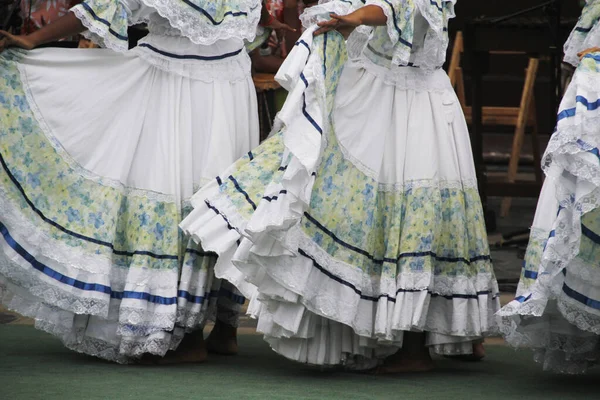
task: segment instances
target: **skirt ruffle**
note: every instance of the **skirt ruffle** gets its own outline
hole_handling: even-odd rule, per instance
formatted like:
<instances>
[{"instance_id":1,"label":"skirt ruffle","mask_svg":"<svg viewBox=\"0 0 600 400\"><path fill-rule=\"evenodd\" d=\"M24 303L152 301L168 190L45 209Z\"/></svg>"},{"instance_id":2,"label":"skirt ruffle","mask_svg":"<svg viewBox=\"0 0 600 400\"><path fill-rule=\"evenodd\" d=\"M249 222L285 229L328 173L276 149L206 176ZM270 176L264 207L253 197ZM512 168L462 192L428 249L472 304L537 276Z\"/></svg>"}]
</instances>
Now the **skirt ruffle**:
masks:
<instances>
[{"instance_id":1,"label":"skirt ruffle","mask_svg":"<svg viewBox=\"0 0 600 400\"><path fill-rule=\"evenodd\" d=\"M543 167L547 176L538 205L516 299L501 309L502 329L508 342L515 347L529 347L535 350L535 359L544 365L544 369L567 373L581 373L598 362L600 354L600 272L597 267L600 248L600 214L598 210L600 190L600 163L598 159L598 100L600 96L600 56L595 52L582 60L562 101L556 128L544 156Z\"/></svg>"},{"instance_id":2,"label":"skirt ruffle","mask_svg":"<svg viewBox=\"0 0 600 400\"><path fill-rule=\"evenodd\" d=\"M186 199L212 174L204 165L181 153L189 144L191 150L198 145L193 136L210 144L217 136L232 142L220 157L234 159L245 151L236 151L236 145L248 149L257 136L256 123L248 106L254 105L251 79L233 84L197 82L158 69L133 55L121 55L107 51L49 49L27 53L8 51L0 56L0 284L4 306L36 320L37 327L56 335L71 349L119 362L126 362L145 353L164 355L167 350L175 348L186 330L199 329L219 311L232 324L244 300L234 288L214 278L213 269L217 254L207 252L180 232L177 223L190 212ZM239 108L249 116L244 125L249 138L239 137L237 127L227 130L223 124L211 138L210 133L222 120L212 120L206 131L192 129L200 123L184 117L200 114L188 108L202 101L186 98L192 85L208 86L198 91L202 97L210 89L219 92L226 105L216 100L207 115L220 106L234 112ZM158 117L151 108L156 101L165 103L156 109L175 109L175 114L163 113ZM238 98L238 102L227 101L227 96ZM123 85L111 85L119 78Z\"/></svg>"},{"instance_id":3,"label":"skirt ruffle","mask_svg":"<svg viewBox=\"0 0 600 400\"><path fill-rule=\"evenodd\" d=\"M407 68L404 82L445 79L447 90L418 91L391 86L371 73L346 62L344 42L335 33L313 38L309 28L276 77L290 93L277 121L278 132L198 192L192 199L193 210L180 226L206 249L219 254L215 274L232 282L251 300L248 312L258 318L258 329L276 352L296 361L322 365L344 364L358 368L370 366L402 345L403 331L428 331L428 345L441 354L472 353L472 342L495 331L494 313L499 309L498 290L491 265L480 201L476 188L466 125L447 79L441 71L432 76ZM439 158L424 160L413 142L426 146L439 140L445 141L427 152ZM372 113L386 114L386 120L374 120ZM423 170L413 165L412 158L420 159ZM372 131L371 141L359 141ZM364 130L366 120L372 123L369 132Z\"/></svg>"}]
</instances>

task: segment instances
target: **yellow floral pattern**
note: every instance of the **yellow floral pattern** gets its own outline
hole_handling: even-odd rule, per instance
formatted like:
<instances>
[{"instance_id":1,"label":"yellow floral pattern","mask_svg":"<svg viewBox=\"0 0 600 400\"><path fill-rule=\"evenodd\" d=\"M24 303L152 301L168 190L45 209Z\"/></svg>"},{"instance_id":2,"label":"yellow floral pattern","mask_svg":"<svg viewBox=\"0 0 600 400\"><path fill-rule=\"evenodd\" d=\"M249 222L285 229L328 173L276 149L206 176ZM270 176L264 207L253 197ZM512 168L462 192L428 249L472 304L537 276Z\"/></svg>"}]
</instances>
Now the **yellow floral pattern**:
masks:
<instances>
[{"instance_id":1,"label":"yellow floral pattern","mask_svg":"<svg viewBox=\"0 0 600 400\"><path fill-rule=\"evenodd\" d=\"M529 241L526 252L518 288L517 295L526 294L536 281L541 263L543 252L549 237L549 231L537 228L532 228L530 234Z\"/></svg>"},{"instance_id":2,"label":"yellow floral pattern","mask_svg":"<svg viewBox=\"0 0 600 400\"><path fill-rule=\"evenodd\" d=\"M492 269L481 204L476 188L462 185L458 182L407 182L395 190L383 190L377 181L362 172L345 157L337 142L333 125L328 121L330 129L326 129L326 145L322 152L321 161L316 171L310 204L299 224L304 234L333 258L360 269L369 276L397 276L404 273L419 273L449 276L474 277L481 273L491 273ZM283 136L281 131L236 163L221 179L220 193L245 221L250 220L268 185L279 183L288 160L284 160ZM340 35L332 33L315 38L312 51L323 51L322 61L327 90L325 107L326 115L332 115L336 86L347 56Z\"/></svg>"},{"instance_id":3,"label":"yellow floral pattern","mask_svg":"<svg viewBox=\"0 0 600 400\"><path fill-rule=\"evenodd\" d=\"M72 163L66 162L55 139L47 137L38 124L31 110L21 83L17 62L20 52L8 51L0 56L0 147L3 167L0 171L0 183L3 189L4 201L16 205L27 220L39 222L39 228L53 239L93 254L110 255L117 266L178 269L179 239L178 223L181 215L175 202L152 200L141 191L132 192L126 187L103 184L102 178L90 179L83 176ZM140 252L173 256L169 258L149 257Z\"/></svg>"},{"instance_id":4,"label":"yellow floral pattern","mask_svg":"<svg viewBox=\"0 0 600 400\"><path fill-rule=\"evenodd\" d=\"M600 210L595 209L582 216L581 222L582 224L582 232L579 250L577 257L582 261L591 269L596 269L600 268L598 261L600 258Z\"/></svg>"},{"instance_id":5,"label":"yellow floral pattern","mask_svg":"<svg viewBox=\"0 0 600 400\"><path fill-rule=\"evenodd\" d=\"M369 275L388 275L395 276L404 272L432 272L436 274L472 276L490 271L491 266L482 210L478 193L474 187L449 186L434 182L407 182L395 191L381 190L377 182L364 174L344 157L333 134L329 138L313 189L308 218L303 219L303 230L316 243L337 259L360 268Z\"/></svg>"}]
</instances>

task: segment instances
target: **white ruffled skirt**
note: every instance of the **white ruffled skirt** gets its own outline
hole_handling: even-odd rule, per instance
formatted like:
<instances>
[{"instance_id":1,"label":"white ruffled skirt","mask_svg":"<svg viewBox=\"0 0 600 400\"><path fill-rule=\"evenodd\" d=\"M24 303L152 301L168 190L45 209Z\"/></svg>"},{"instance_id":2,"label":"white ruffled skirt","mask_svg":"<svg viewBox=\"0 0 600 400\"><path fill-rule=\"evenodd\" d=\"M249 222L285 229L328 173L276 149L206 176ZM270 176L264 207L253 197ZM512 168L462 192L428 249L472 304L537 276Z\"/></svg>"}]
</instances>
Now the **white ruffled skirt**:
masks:
<instances>
[{"instance_id":1,"label":"white ruffled skirt","mask_svg":"<svg viewBox=\"0 0 600 400\"><path fill-rule=\"evenodd\" d=\"M275 351L291 359L310 364L367 367L401 346L404 331L427 331L427 343L442 355L472 353L472 343L495 330L494 313L499 309L498 290L492 268L466 124L460 105L443 70L429 74L416 68L400 68L393 73L364 61L342 63L339 56L345 49L338 36L328 34L330 50L324 57L322 36L313 40L309 29L277 75L279 80L291 93L278 118L283 129L199 191L192 199L193 210L180 226L197 241L220 256L214 271L234 284L252 300L248 312L258 318L258 328Z\"/></svg>"},{"instance_id":2,"label":"white ruffled skirt","mask_svg":"<svg viewBox=\"0 0 600 400\"><path fill-rule=\"evenodd\" d=\"M535 360L543 364L544 369L565 373L582 373L600 360L600 271L597 266L600 255L600 212L598 208L600 192L599 129L600 113L600 54L593 53L582 60L562 101L555 131L544 156L543 167L547 176L538 204L516 298L501 310L502 329L507 341L515 347L528 347L535 350Z\"/></svg>"},{"instance_id":3,"label":"white ruffled skirt","mask_svg":"<svg viewBox=\"0 0 600 400\"><path fill-rule=\"evenodd\" d=\"M243 298L232 288L222 287L211 271L217 255L205 251L180 232L177 225L189 211L189 199L194 191L258 143L256 96L251 78L249 60L241 44L221 42L211 46L199 46L182 37L157 37L152 35L134 50L122 55L109 50L44 49L29 52L7 51L0 56L0 296L7 307L36 319L36 326L57 335L70 349L122 362L147 352L161 355L176 346L184 330L201 328L218 303L224 308L223 315L233 324Z\"/></svg>"}]
</instances>

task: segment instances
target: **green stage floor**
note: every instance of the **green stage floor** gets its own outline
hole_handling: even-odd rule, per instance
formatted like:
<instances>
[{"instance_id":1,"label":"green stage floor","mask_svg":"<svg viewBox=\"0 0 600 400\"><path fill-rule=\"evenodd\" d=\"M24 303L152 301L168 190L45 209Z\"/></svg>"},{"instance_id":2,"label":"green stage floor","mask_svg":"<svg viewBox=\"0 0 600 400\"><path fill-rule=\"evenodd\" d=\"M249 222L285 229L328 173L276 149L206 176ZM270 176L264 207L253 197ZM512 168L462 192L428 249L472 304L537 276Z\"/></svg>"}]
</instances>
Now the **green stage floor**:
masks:
<instances>
[{"instance_id":1,"label":"green stage floor","mask_svg":"<svg viewBox=\"0 0 600 400\"><path fill-rule=\"evenodd\" d=\"M288 361L271 351L258 335L246 334L240 336L240 354L235 357L213 357L205 364L156 367L150 366L123 366L108 363L68 351L53 337L23 325L0 325L0 400L41 399L47 400L94 399L174 400L179 399L398 399L415 400L427 399L444 400L523 399L600 399L600 367L583 376L558 376L542 372L528 351L517 352L502 345L488 345L488 359L480 363L461 363L444 359L438 360L438 369L431 373L396 376L375 376L337 371L323 371Z\"/></svg>"}]
</instances>

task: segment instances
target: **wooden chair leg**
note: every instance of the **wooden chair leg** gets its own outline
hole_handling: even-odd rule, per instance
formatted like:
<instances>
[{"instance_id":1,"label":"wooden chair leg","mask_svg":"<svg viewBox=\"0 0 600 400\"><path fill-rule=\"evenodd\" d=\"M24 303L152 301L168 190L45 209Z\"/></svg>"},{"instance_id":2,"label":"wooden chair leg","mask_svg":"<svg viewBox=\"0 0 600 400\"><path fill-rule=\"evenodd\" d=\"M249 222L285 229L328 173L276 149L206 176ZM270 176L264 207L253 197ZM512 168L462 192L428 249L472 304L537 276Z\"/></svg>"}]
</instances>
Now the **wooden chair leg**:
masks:
<instances>
[{"instance_id":1,"label":"wooden chair leg","mask_svg":"<svg viewBox=\"0 0 600 400\"><path fill-rule=\"evenodd\" d=\"M267 96L267 92L265 92L264 100L265 104L266 115L267 119L266 124L267 122L268 131L266 134L265 139L270 134L273 126L273 120L271 116L268 99ZM270 94L274 96L274 92L270 90Z\"/></svg>"},{"instance_id":2,"label":"wooden chair leg","mask_svg":"<svg viewBox=\"0 0 600 400\"><path fill-rule=\"evenodd\" d=\"M261 126L261 132L260 140L261 142L265 140L271 132L272 124L267 96L267 91L261 91L259 99L259 106L262 110L261 114L263 119Z\"/></svg>"},{"instance_id":3,"label":"wooden chair leg","mask_svg":"<svg viewBox=\"0 0 600 400\"><path fill-rule=\"evenodd\" d=\"M463 37L462 32L458 31L455 37L451 58L448 71L449 71L449 75L450 81L453 87L455 87L457 83L457 76L458 70L460 66L461 55L464 49L463 42Z\"/></svg>"},{"instance_id":4,"label":"wooden chair leg","mask_svg":"<svg viewBox=\"0 0 600 400\"><path fill-rule=\"evenodd\" d=\"M515 181L517 175L519 160L523 144L524 136L530 110L532 97L533 97L535 82L539 65L539 58L530 58L526 73L525 86L524 84L515 133L513 139L513 144L508 169L507 178L507 182L512 183ZM510 211L511 199L507 197L503 199L501 207L501 217L506 217Z\"/></svg>"},{"instance_id":5,"label":"wooden chair leg","mask_svg":"<svg viewBox=\"0 0 600 400\"><path fill-rule=\"evenodd\" d=\"M531 109L530 109L532 121L532 127L531 140L533 156L534 166L534 170L536 183L541 184L543 183L543 175L541 167L541 155L539 137L539 131L537 119L535 96L532 96L531 105Z\"/></svg>"},{"instance_id":6,"label":"wooden chair leg","mask_svg":"<svg viewBox=\"0 0 600 400\"><path fill-rule=\"evenodd\" d=\"M463 111L466 106L466 98L464 82L464 77L463 73L462 68L458 68L456 72L457 76L456 91L458 99L460 104L463 109Z\"/></svg>"},{"instance_id":7,"label":"wooden chair leg","mask_svg":"<svg viewBox=\"0 0 600 400\"><path fill-rule=\"evenodd\" d=\"M264 116L265 113L264 108L264 104L262 100L264 93L263 91L257 91L257 101L259 120L259 141L262 142L264 138L265 125Z\"/></svg>"}]
</instances>

